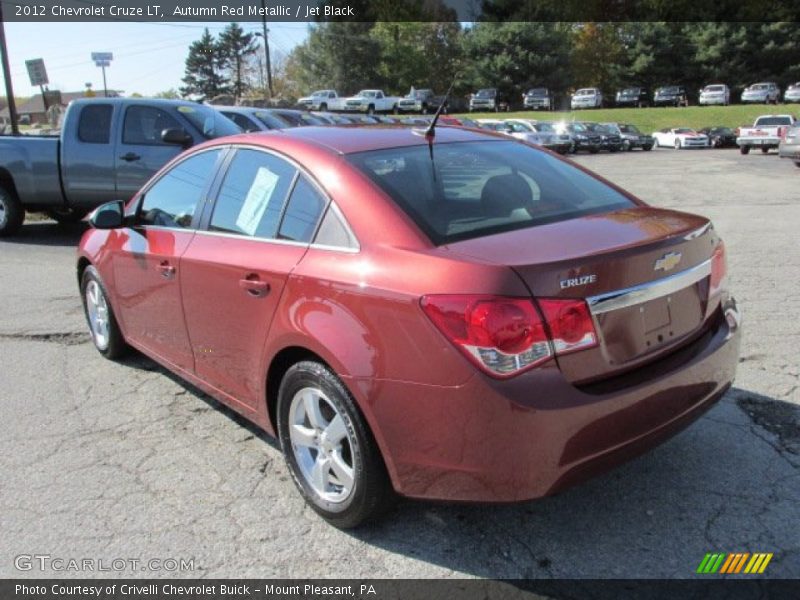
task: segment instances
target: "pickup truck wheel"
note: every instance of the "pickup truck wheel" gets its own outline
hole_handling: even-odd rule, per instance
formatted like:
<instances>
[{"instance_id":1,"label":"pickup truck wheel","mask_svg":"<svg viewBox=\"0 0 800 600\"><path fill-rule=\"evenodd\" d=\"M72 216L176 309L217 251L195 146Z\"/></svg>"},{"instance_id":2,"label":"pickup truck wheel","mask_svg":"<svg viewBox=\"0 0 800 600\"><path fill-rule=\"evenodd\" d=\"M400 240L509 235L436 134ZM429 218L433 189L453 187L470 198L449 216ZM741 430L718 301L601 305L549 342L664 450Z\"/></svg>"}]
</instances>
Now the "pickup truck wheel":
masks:
<instances>
[{"instance_id":1,"label":"pickup truck wheel","mask_svg":"<svg viewBox=\"0 0 800 600\"><path fill-rule=\"evenodd\" d=\"M88 211L84 210L68 208L69 209L51 209L46 211L47 215L60 224L74 224L80 222L88 213Z\"/></svg>"},{"instance_id":2,"label":"pickup truck wheel","mask_svg":"<svg viewBox=\"0 0 800 600\"><path fill-rule=\"evenodd\" d=\"M750 147L746 145L742 146L740 146L740 152L742 155L746 155L749 154L750 150Z\"/></svg>"},{"instance_id":3,"label":"pickup truck wheel","mask_svg":"<svg viewBox=\"0 0 800 600\"><path fill-rule=\"evenodd\" d=\"M108 300L108 294L97 270L92 266L88 266L83 273L81 280L81 294L85 313L94 345L105 358L116 359L124 355L129 347L125 342L111 306Z\"/></svg>"},{"instance_id":4,"label":"pickup truck wheel","mask_svg":"<svg viewBox=\"0 0 800 600\"><path fill-rule=\"evenodd\" d=\"M769 151L769 147L766 147L762 146L761 149L761 151L763 154L767 154Z\"/></svg>"},{"instance_id":5,"label":"pickup truck wheel","mask_svg":"<svg viewBox=\"0 0 800 600\"><path fill-rule=\"evenodd\" d=\"M653 147L652 145L648 144L644 145L643 144L642 149L645 151L651 151Z\"/></svg>"},{"instance_id":6,"label":"pickup truck wheel","mask_svg":"<svg viewBox=\"0 0 800 600\"><path fill-rule=\"evenodd\" d=\"M375 113L375 109L374 105L370 104L367 109L367 113L368 115L372 115Z\"/></svg>"},{"instance_id":7,"label":"pickup truck wheel","mask_svg":"<svg viewBox=\"0 0 800 600\"><path fill-rule=\"evenodd\" d=\"M20 228L24 220L25 212L20 202L14 193L0 187L0 237L4 237L14 235Z\"/></svg>"},{"instance_id":8,"label":"pickup truck wheel","mask_svg":"<svg viewBox=\"0 0 800 600\"><path fill-rule=\"evenodd\" d=\"M318 109L322 112L326 112L328 110L328 106L327 103L321 103L320 105L320 109Z\"/></svg>"},{"instance_id":9,"label":"pickup truck wheel","mask_svg":"<svg viewBox=\"0 0 800 600\"><path fill-rule=\"evenodd\" d=\"M334 526L341 528L351 528L378 517L390 507L394 496L390 481L378 447L363 417L348 390L328 367L316 361L302 361L290 367L280 383L277 411L277 428L282 451L295 484L305 500L317 513Z\"/></svg>"}]
</instances>

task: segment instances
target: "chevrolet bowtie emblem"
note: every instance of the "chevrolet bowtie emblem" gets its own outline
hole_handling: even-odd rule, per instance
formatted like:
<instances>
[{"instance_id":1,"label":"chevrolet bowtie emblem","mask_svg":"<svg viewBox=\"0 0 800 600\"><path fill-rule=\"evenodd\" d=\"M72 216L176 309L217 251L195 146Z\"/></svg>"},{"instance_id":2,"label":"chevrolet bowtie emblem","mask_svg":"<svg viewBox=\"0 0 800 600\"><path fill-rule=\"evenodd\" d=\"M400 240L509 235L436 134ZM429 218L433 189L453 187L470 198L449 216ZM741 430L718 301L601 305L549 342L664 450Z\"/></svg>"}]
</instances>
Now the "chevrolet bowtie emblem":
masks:
<instances>
[{"instance_id":1,"label":"chevrolet bowtie emblem","mask_svg":"<svg viewBox=\"0 0 800 600\"><path fill-rule=\"evenodd\" d=\"M671 270L678 265L680 261L682 256L680 252L671 252L666 254L662 257L655 261L654 270L660 270L667 271Z\"/></svg>"}]
</instances>

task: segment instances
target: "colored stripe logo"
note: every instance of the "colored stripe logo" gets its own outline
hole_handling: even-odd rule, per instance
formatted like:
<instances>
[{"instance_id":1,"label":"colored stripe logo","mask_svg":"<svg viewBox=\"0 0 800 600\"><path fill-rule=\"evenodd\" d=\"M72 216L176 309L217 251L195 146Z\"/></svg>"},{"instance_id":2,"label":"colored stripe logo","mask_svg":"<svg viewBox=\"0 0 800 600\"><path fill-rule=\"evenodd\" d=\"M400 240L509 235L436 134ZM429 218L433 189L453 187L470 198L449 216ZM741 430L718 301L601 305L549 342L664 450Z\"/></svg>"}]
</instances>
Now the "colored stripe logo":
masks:
<instances>
[{"instance_id":1,"label":"colored stripe logo","mask_svg":"<svg viewBox=\"0 0 800 600\"><path fill-rule=\"evenodd\" d=\"M707 553L697 568L695 573L702 574L762 574L773 557L774 553L745 553Z\"/></svg>"}]
</instances>

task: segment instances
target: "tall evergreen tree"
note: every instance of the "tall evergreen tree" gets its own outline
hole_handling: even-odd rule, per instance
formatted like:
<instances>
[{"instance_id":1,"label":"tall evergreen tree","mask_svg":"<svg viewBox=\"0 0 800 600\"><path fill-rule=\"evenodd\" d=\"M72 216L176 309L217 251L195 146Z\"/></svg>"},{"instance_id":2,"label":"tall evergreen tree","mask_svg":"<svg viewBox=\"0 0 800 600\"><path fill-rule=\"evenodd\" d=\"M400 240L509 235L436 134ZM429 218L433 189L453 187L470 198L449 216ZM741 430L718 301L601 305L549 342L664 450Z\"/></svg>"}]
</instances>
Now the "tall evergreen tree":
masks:
<instances>
[{"instance_id":1,"label":"tall evergreen tree","mask_svg":"<svg viewBox=\"0 0 800 600\"><path fill-rule=\"evenodd\" d=\"M245 32L236 22L229 24L220 35L218 45L222 65L227 73L231 92L238 101L250 88L250 84L246 75L246 69L248 58L255 54L258 49L254 34Z\"/></svg>"},{"instance_id":2,"label":"tall evergreen tree","mask_svg":"<svg viewBox=\"0 0 800 600\"><path fill-rule=\"evenodd\" d=\"M207 28L201 38L190 45L185 65L185 74L182 80L184 85L180 90L182 97L192 97L200 101L204 101L221 94L228 93L229 89L225 83L220 71L221 67L221 58L219 47Z\"/></svg>"}]
</instances>

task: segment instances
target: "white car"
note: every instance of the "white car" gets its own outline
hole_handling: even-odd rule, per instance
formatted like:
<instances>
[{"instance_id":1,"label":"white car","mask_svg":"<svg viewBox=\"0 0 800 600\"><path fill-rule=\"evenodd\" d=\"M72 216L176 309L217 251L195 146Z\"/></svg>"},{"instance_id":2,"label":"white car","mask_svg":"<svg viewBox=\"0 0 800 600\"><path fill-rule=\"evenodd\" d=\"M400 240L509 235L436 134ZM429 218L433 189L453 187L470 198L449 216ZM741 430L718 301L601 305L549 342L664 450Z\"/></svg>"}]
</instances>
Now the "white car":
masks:
<instances>
[{"instance_id":1,"label":"white car","mask_svg":"<svg viewBox=\"0 0 800 600\"><path fill-rule=\"evenodd\" d=\"M543 145L542 137L538 133L518 122L517 123L493 119L478 119L477 122L481 128L499 132L512 137L537 145Z\"/></svg>"},{"instance_id":2,"label":"white car","mask_svg":"<svg viewBox=\"0 0 800 600\"><path fill-rule=\"evenodd\" d=\"M601 91L597 88L583 88L578 90L571 96L571 109L594 108L600 108L603 104L603 96Z\"/></svg>"},{"instance_id":3,"label":"white car","mask_svg":"<svg viewBox=\"0 0 800 600\"><path fill-rule=\"evenodd\" d=\"M690 128L666 128L652 134L656 147L671 147L676 149L693 148L706 148L710 147L710 142L709 137Z\"/></svg>"},{"instance_id":4,"label":"white car","mask_svg":"<svg viewBox=\"0 0 800 600\"><path fill-rule=\"evenodd\" d=\"M779 99L780 91L777 85L773 82L762 82L751 85L744 90L741 95L741 103L764 103L766 104L773 103L777 104Z\"/></svg>"},{"instance_id":5,"label":"white car","mask_svg":"<svg viewBox=\"0 0 800 600\"><path fill-rule=\"evenodd\" d=\"M361 90L355 96L345 99L343 109L346 112L363 112L370 114L385 112L389 112L398 113L398 104L401 98L387 95L381 90L372 89L370 90Z\"/></svg>"},{"instance_id":6,"label":"white car","mask_svg":"<svg viewBox=\"0 0 800 600\"><path fill-rule=\"evenodd\" d=\"M344 105L344 99L339 97L335 90L319 90L314 92L309 96L298 99L298 104L307 110L330 111L342 110Z\"/></svg>"},{"instance_id":7,"label":"white car","mask_svg":"<svg viewBox=\"0 0 800 600\"><path fill-rule=\"evenodd\" d=\"M730 90L728 86L724 84L712 84L704 87L701 91L699 97L699 105L723 105L727 106L730 102Z\"/></svg>"},{"instance_id":8,"label":"white car","mask_svg":"<svg viewBox=\"0 0 800 600\"><path fill-rule=\"evenodd\" d=\"M800 102L800 82L795 82L797 83L790 84L786 89L784 93L784 102L789 103Z\"/></svg>"}]
</instances>

